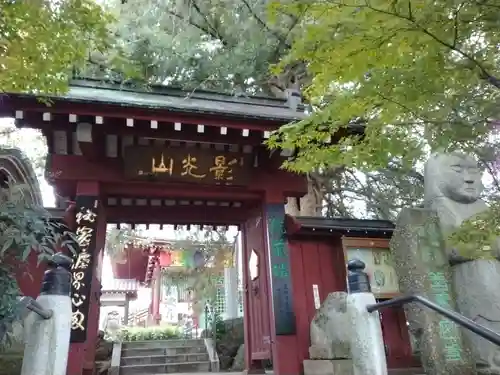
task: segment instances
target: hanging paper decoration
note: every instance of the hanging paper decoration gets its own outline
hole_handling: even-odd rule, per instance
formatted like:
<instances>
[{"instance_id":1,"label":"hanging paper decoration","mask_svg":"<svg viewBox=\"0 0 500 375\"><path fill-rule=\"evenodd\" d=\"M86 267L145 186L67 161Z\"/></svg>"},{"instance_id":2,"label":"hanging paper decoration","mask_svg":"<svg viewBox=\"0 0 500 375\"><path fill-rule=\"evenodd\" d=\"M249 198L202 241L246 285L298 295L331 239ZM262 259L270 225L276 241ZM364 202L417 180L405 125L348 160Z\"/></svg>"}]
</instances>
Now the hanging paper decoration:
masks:
<instances>
[{"instance_id":1,"label":"hanging paper decoration","mask_svg":"<svg viewBox=\"0 0 500 375\"><path fill-rule=\"evenodd\" d=\"M182 266L186 268L194 268L193 259L193 255L191 251L187 250L183 250L181 251L182 255Z\"/></svg>"},{"instance_id":2,"label":"hanging paper decoration","mask_svg":"<svg viewBox=\"0 0 500 375\"><path fill-rule=\"evenodd\" d=\"M200 268L204 266L205 262L204 256L202 251L198 250L194 252L193 259L194 268Z\"/></svg>"},{"instance_id":3,"label":"hanging paper decoration","mask_svg":"<svg viewBox=\"0 0 500 375\"><path fill-rule=\"evenodd\" d=\"M160 266L163 267L168 267L172 265L172 256L171 252L167 251L161 251L160 254Z\"/></svg>"},{"instance_id":4,"label":"hanging paper decoration","mask_svg":"<svg viewBox=\"0 0 500 375\"><path fill-rule=\"evenodd\" d=\"M234 267L234 253L231 251L227 251L224 255L224 267L229 268Z\"/></svg>"},{"instance_id":5,"label":"hanging paper decoration","mask_svg":"<svg viewBox=\"0 0 500 375\"><path fill-rule=\"evenodd\" d=\"M226 249L217 253L210 263L207 263L203 250L198 249L194 250L188 249L190 250L175 250L164 253L160 251L160 254L170 254L168 255L161 255L161 261L162 267L182 267L188 269L200 268L204 266L213 267L216 265L226 268L234 267L234 254L230 249Z\"/></svg>"},{"instance_id":6,"label":"hanging paper decoration","mask_svg":"<svg viewBox=\"0 0 500 375\"><path fill-rule=\"evenodd\" d=\"M178 251L172 251L171 254L171 266L175 267L179 267L183 266L182 252Z\"/></svg>"}]
</instances>

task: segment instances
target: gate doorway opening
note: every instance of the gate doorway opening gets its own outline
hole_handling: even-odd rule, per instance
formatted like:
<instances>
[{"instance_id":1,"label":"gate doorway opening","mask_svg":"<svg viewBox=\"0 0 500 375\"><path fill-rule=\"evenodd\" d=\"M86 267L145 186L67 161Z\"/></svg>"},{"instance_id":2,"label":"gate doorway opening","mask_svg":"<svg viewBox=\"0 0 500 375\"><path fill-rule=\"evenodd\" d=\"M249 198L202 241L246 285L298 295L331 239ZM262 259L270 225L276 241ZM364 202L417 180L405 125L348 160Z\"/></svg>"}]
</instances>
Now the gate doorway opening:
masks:
<instances>
[{"instance_id":1,"label":"gate doorway opening","mask_svg":"<svg viewBox=\"0 0 500 375\"><path fill-rule=\"evenodd\" d=\"M212 226L136 225L119 224L119 228L108 224L106 240L106 256L110 270L103 271L102 283L104 290L112 291L114 285L139 283L138 297L122 309L121 318L125 326L139 326L148 327L160 325L169 325L185 333L186 337L200 337L203 331L212 325L214 318L225 320L243 317L243 287L241 235L238 226ZM101 308L101 322L111 308Z\"/></svg>"}]
</instances>

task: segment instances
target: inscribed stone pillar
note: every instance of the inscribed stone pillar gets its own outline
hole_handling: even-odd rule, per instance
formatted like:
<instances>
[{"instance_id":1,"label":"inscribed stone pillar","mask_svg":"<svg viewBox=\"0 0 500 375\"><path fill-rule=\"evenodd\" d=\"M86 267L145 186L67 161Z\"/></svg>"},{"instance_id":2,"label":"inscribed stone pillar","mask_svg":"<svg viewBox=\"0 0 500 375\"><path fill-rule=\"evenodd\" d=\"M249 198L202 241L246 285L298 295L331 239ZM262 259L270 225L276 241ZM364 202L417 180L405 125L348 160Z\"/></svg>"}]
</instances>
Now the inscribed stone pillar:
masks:
<instances>
[{"instance_id":1,"label":"inscribed stone pillar","mask_svg":"<svg viewBox=\"0 0 500 375\"><path fill-rule=\"evenodd\" d=\"M487 204L480 198L483 190L482 177L483 173L477 161L472 156L457 152L447 154L435 154L427 162L425 168L425 206L436 212L444 237L459 228L463 222L485 212L488 208ZM500 290L498 286L500 282L500 244L497 240L488 247L478 248L477 244L470 243L471 248L477 250L472 254L462 254L450 246L446 248L447 258L450 263L453 277L453 284L457 292L457 303L458 311L470 319L500 334ZM463 330L472 345L478 369L488 374L500 374L499 347L467 330Z\"/></svg>"},{"instance_id":2,"label":"inscribed stone pillar","mask_svg":"<svg viewBox=\"0 0 500 375\"><path fill-rule=\"evenodd\" d=\"M395 231L391 240L390 246L394 259L396 271L399 279L400 289L403 293L416 294L435 302L444 308L457 311L455 295L451 280L451 270L444 249L444 243L437 215L431 210L416 208L407 208L402 210L398 218ZM427 375L469 375L476 374L475 365L471 351L460 328L450 320L416 303L405 306L411 330L420 344L422 364Z\"/></svg>"}]
</instances>

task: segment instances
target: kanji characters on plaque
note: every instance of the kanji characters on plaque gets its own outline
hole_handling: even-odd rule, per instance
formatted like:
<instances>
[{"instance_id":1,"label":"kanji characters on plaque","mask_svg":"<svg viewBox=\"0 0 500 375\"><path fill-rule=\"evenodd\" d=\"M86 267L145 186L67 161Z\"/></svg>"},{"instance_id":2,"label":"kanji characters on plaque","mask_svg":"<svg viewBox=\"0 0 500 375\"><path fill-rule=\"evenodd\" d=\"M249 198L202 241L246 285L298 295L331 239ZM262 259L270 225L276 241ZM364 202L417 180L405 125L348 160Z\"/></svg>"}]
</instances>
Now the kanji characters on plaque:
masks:
<instances>
[{"instance_id":1,"label":"kanji characters on plaque","mask_svg":"<svg viewBox=\"0 0 500 375\"><path fill-rule=\"evenodd\" d=\"M73 310L71 325L72 334L71 339L72 342L82 342L86 340L87 319L87 315L89 311L89 303L93 268L93 258L96 238L97 208L97 198L89 196L81 196L76 198L76 229L75 233L79 248L77 252L74 256L72 268L72 285L71 298Z\"/></svg>"}]
</instances>

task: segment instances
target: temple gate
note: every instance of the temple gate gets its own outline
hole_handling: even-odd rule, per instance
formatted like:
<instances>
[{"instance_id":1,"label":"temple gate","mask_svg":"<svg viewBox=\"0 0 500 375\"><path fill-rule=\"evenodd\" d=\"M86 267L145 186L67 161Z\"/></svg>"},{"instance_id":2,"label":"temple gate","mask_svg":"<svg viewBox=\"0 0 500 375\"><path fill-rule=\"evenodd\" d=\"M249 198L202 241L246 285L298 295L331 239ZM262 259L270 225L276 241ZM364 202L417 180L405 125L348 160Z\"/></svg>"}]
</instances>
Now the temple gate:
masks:
<instances>
[{"instance_id":1,"label":"temple gate","mask_svg":"<svg viewBox=\"0 0 500 375\"><path fill-rule=\"evenodd\" d=\"M297 367L286 360L298 350L293 303L293 291L287 246L283 239L284 205L286 196L302 196L306 190L305 178L278 169L285 157L278 152L269 152L262 143L273 129L304 116L302 112L288 108L286 102L268 98L237 98L220 94L182 91L155 87L146 92L122 86L85 81L74 81L67 95L51 98L50 105L42 103L34 96L9 94L3 97L0 116L15 117L17 126L40 129L48 140L47 177L52 181L60 207L65 208L66 201L72 201L75 229L80 239L81 248L75 259L73 274L73 322L68 375L89 374L93 372L96 340L98 329L102 263L107 223L154 224L239 225L244 236L244 302L246 363L248 372L262 372L261 359L272 359L275 375L297 373Z\"/></svg>"}]
</instances>

